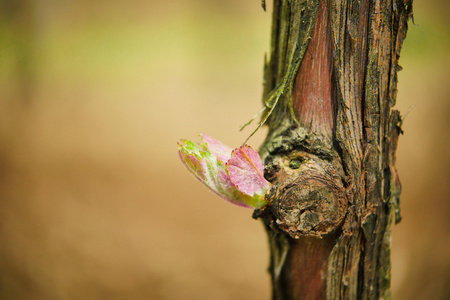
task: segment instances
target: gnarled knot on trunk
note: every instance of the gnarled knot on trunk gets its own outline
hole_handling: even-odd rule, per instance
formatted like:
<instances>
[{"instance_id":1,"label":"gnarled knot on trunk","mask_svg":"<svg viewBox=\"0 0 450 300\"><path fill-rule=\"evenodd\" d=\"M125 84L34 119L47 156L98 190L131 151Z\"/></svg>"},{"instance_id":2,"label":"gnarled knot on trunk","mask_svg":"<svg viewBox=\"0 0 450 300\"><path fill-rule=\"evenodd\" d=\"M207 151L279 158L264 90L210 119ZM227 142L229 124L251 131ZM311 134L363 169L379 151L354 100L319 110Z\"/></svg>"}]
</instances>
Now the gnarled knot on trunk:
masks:
<instances>
[{"instance_id":1,"label":"gnarled knot on trunk","mask_svg":"<svg viewBox=\"0 0 450 300\"><path fill-rule=\"evenodd\" d=\"M343 185L343 173L339 162L326 160L315 155L299 151L292 151L291 153L271 156L266 168L266 178L272 182L272 188L265 197L271 200L271 204L259 214L273 226L295 238L312 236L321 238L339 228L343 222L347 209L347 198L345 189Z\"/></svg>"}]
</instances>

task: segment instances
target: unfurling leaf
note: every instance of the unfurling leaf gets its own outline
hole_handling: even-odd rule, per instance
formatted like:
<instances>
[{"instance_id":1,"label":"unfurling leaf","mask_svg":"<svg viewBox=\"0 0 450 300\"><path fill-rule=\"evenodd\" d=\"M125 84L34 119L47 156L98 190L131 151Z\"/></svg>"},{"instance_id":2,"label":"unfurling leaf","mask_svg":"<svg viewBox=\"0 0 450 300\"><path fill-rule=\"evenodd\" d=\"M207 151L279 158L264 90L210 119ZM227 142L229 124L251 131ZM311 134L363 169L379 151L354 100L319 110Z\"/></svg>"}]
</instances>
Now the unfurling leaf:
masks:
<instances>
[{"instance_id":1,"label":"unfurling leaf","mask_svg":"<svg viewBox=\"0 0 450 300\"><path fill-rule=\"evenodd\" d=\"M270 183L264 179L263 172L264 168L257 152L247 145L245 145L232 151L231 157L226 166L232 183L242 192L248 195L260 194L264 194L269 187Z\"/></svg>"},{"instance_id":2,"label":"unfurling leaf","mask_svg":"<svg viewBox=\"0 0 450 300\"><path fill-rule=\"evenodd\" d=\"M178 149L180 158L185 165L196 177L201 182L220 197L232 203L240 206L258 208L265 206L267 202L264 197L265 192L270 188L270 183L265 180L263 176L263 168L262 163L257 152L247 145L241 147L234 150L230 147L202 133L201 137L203 142L198 145L188 140L182 140L178 145Z\"/></svg>"},{"instance_id":3,"label":"unfurling leaf","mask_svg":"<svg viewBox=\"0 0 450 300\"><path fill-rule=\"evenodd\" d=\"M206 146L211 153L212 154L219 160L224 164L231 158L231 154L233 150L232 148L227 145L226 145L219 141L212 138L207 135L203 134L200 134L201 138L205 143Z\"/></svg>"}]
</instances>

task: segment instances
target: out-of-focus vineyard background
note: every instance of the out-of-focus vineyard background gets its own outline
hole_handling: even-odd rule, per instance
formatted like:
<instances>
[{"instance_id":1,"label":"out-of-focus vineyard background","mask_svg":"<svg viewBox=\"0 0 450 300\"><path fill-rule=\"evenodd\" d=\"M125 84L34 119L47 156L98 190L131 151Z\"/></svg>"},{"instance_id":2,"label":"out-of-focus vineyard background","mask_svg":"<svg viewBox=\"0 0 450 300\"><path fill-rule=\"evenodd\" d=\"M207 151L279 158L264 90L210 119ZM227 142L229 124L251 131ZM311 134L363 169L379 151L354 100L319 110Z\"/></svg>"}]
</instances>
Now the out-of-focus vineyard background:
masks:
<instances>
[{"instance_id":1,"label":"out-of-focus vineyard background","mask_svg":"<svg viewBox=\"0 0 450 300\"><path fill-rule=\"evenodd\" d=\"M202 131L233 146L239 146L251 131L239 132L238 127L249 119L260 107L264 53L269 50L271 4L265 14L258 1L180 0L169 1L1 0L0 8L0 299L269 299L268 252L263 225L251 218L251 210L235 207L215 197L191 177L178 160L175 143L182 137L194 139ZM399 75L398 108L406 118L399 146L397 164L403 185L402 204L403 221L393 228L392 255L392 292L395 299L450 299L450 75L450 5L445 0L415 2L415 26L411 24L400 61L404 69ZM264 130L249 142L257 149L265 134Z\"/></svg>"}]
</instances>

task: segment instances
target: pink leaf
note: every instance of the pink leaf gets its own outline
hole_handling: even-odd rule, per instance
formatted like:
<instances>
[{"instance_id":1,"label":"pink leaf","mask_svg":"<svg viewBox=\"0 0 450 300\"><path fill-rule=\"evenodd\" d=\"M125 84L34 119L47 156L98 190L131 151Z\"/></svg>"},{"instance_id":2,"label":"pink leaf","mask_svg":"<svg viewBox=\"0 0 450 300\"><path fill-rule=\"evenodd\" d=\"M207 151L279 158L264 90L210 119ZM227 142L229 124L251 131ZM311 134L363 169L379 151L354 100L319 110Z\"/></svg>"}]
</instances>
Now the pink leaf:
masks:
<instances>
[{"instance_id":1,"label":"pink leaf","mask_svg":"<svg viewBox=\"0 0 450 300\"><path fill-rule=\"evenodd\" d=\"M263 165L257 152L247 145L243 146L232 151L231 157L227 163L227 170L231 181L236 187L240 191L248 195L252 196L255 194L263 194L269 188L270 184L263 176Z\"/></svg>"},{"instance_id":2,"label":"pink leaf","mask_svg":"<svg viewBox=\"0 0 450 300\"><path fill-rule=\"evenodd\" d=\"M180 159L191 173L201 182L217 195L222 198L236 205L245 207L260 208L269 204L264 195L270 185L263 177L263 167L257 152L252 149L247 145L234 150L230 147L206 135L201 135L203 143L199 144L194 143L188 140L181 140L178 144L178 151Z\"/></svg>"},{"instance_id":3,"label":"pink leaf","mask_svg":"<svg viewBox=\"0 0 450 300\"><path fill-rule=\"evenodd\" d=\"M206 146L210 153L217 157L218 160L225 164L231 157L231 153L233 149L227 145L205 134L200 134L200 135L202 139L206 144Z\"/></svg>"},{"instance_id":4,"label":"pink leaf","mask_svg":"<svg viewBox=\"0 0 450 300\"><path fill-rule=\"evenodd\" d=\"M192 174L202 183L218 196L236 205L246 207L259 207L265 204L265 203L257 198L253 199L241 193L232 183L225 169L225 165L218 161L218 157L212 153L210 151L206 144L198 145L188 140L183 140L178 143L178 151L180 159ZM230 156L232 150L230 147Z\"/></svg>"}]
</instances>

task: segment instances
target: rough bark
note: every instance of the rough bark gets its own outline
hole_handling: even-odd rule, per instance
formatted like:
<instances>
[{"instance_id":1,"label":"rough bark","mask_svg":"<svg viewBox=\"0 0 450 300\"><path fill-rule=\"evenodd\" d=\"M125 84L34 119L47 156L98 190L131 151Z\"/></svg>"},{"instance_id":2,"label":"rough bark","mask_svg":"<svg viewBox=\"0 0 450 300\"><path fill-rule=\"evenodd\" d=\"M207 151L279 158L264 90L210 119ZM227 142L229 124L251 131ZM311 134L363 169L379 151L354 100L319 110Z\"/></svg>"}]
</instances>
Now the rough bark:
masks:
<instances>
[{"instance_id":1,"label":"rough bark","mask_svg":"<svg viewBox=\"0 0 450 300\"><path fill-rule=\"evenodd\" d=\"M391 109L395 103L399 53L407 30L407 22L412 14L412 0L274 0L270 59L265 65L265 82L264 95L269 133L260 150L265 166L265 176L274 186L266 196L272 201L269 206L254 213L254 218L261 218L267 230L271 253L270 271L273 285L273 299L385 299L390 297L390 231L391 219L400 220L398 204L400 192L400 185L395 166L395 154L398 137L401 132L401 118L399 112Z\"/></svg>"}]
</instances>

